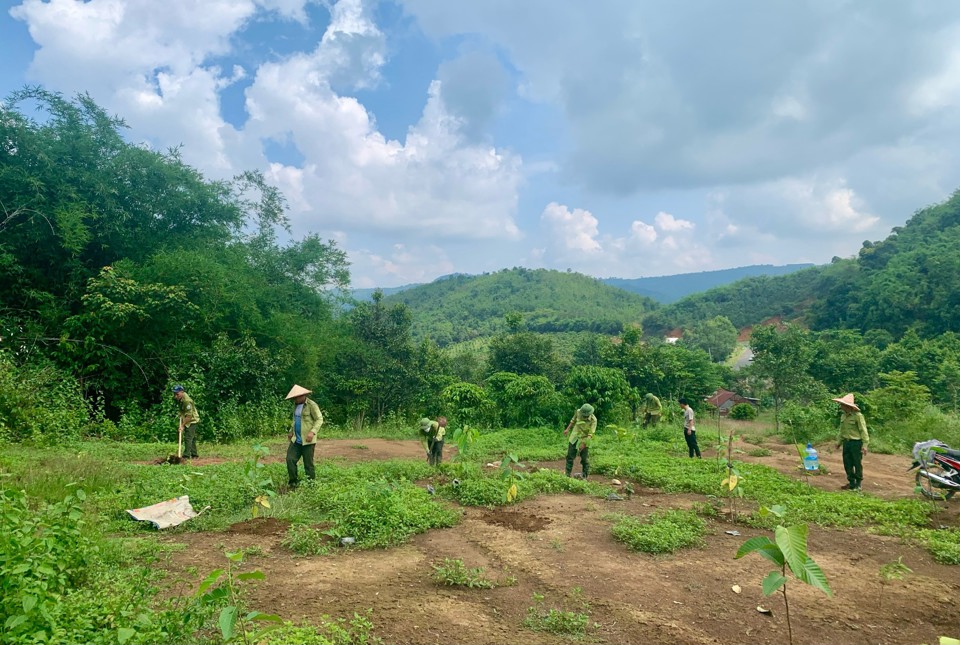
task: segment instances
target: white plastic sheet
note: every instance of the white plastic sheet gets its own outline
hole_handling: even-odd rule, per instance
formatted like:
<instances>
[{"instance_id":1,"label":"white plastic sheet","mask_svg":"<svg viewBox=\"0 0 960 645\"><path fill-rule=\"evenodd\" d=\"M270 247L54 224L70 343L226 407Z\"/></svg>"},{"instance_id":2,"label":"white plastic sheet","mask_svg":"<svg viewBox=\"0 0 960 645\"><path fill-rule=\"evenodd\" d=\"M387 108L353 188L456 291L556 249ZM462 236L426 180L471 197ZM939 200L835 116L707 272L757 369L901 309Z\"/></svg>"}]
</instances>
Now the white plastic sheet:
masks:
<instances>
[{"instance_id":1,"label":"white plastic sheet","mask_svg":"<svg viewBox=\"0 0 960 645\"><path fill-rule=\"evenodd\" d=\"M200 514L191 507L189 496L185 495L141 508L126 510L135 519L141 521L148 521L155 525L158 529L162 529L178 525Z\"/></svg>"}]
</instances>

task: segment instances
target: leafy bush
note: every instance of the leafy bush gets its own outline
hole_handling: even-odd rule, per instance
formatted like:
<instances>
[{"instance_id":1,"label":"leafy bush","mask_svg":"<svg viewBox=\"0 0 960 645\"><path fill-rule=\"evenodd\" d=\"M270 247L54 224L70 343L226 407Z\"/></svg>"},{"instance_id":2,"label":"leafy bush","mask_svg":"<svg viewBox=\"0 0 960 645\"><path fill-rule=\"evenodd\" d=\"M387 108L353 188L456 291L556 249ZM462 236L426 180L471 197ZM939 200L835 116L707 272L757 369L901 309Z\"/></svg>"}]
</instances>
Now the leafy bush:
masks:
<instances>
[{"instance_id":1,"label":"leafy bush","mask_svg":"<svg viewBox=\"0 0 960 645\"><path fill-rule=\"evenodd\" d=\"M49 363L18 366L7 351L0 350L0 442L31 440L40 445L80 438L90 422L90 411L77 382L72 376Z\"/></svg>"},{"instance_id":2,"label":"leafy bush","mask_svg":"<svg viewBox=\"0 0 960 645\"><path fill-rule=\"evenodd\" d=\"M798 443L815 443L830 439L835 439L838 425L837 418L837 405L828 400L820 402L804 405L791 401L784 404L779 411L780 423L786 426L786 432L781 432L785 437Z\"/></svg>"},{"instance_id":3,"label":"leafy bush","mask_svg":"<svg viewBox=\"0 0 960 645\"><path fill-rule=\"evenodd\" d=\"M483 567L467 568L461 559L455 559L445 558L441 564L433 564L434 574L434 580L442 584L450 586L461 586L471 588L492 588L496 585L484 576L484 571Z\"/></svg>"},{"instance_id":4,"label":"leafy bush","mask_svg":"<svg viewBox=\"0 0 960 645\"><path fill-rule=\"evenodd\" d=\"M581 588L575 588L572 593L573 599L580 604L581 611L568 611L556 608L544 609L544 596L538 593L533 594L534 605L528 608L524 622L524 626L534 631L546 632L554 634L570 636L583 636L590 621L590 617L588 613L589 605L583 598Z\"/></svg>"},{"instance_id":5,"label":"leafy bush","mask_svg":"<svg viewBox=\"0 0 960 645\"><path fill-rule=\"evenodd\" d=\"M748 403L738 403L731 408L728 416L733 419L742 420L751 420L756 419L758 413L756 407Z\"/></svg>"},{"instance_id":6,"label":"leafy bush","mask_svg":"<svg viewBox=\"0 0 960 645\"><path fill-rule=\"evenodd\" d=\"M349 621L339 618L335 620L325 615L320 618L320 625L316 626L307 622L298 626L289 621L285 622L283 626L267 635L261 643L265 645L376 645L382 641L373 635L374 626L368 616L364 616L355 613Z\"/></svg>"},{"instance_id":7,"label":"leafy bush","mask_svg":"<svg viewBox=\"0 0 960 645\"><path fill-rule=\"evenodd\" d=\"M307 556L327 555L331 549L331 538L328 533L320 529L303 524L293 524L287 531L282 541L282 545L300 555Z\"/></svg>"},{"instance_id":8,"label":"leafy bush","mask_svg":"<svg viewBox=\"0 0 960 645\"><path fill-rule=\"evenodd\" d=\"M673 553L680 549L701 545L706 528L705 522L692 511L670 510L651 514L647 519L624 515L619 516L612 529L614 537L625 544L632 550L655 554L664 553Z\"/></svg>"}]
</instances>

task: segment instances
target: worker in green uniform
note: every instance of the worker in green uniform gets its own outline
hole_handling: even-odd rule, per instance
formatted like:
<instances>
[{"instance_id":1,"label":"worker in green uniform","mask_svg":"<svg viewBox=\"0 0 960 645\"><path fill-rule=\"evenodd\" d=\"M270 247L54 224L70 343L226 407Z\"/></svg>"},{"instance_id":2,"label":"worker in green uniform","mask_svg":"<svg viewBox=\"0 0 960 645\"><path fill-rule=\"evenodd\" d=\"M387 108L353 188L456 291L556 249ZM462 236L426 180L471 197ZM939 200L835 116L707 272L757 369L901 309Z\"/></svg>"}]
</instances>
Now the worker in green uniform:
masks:
<instances>
[{"instance_id":1,"label":"worker in green uniform","mask_svg":"<svg viewBox=\"0 0 960 645\"><path fill-rule=\"evenodd\" d=\"M182 457L191 459L198 458L198 453L196 443L196 438L200 417L195 404L182 385L175 385L173 389L174 395L179 407L179 432L183 438Z\"/></svg>"},{"instance_id":2,"label":"worker in green uniform","mask_svg":"<svg viewBox=\"0 0 960 645\"><path fill-rule=\"evenodd\" d=\"M855 403L854 394L850 393L841 398L831 399L840 404L842 414L840 424L838 443L838 447L842 447L842 457L848 483L840 488L844 490L860 490L863 478L862 459L868 452L869 435L864 417Z\"/></svg>"},{"instance_id":3,"label":"worker in green uniform","mask_svg":"<svg viewBox=\"0 0 960 645\"><path fill-rule=\"evenodd\" d=\"M420 437L427 456L428 464L432 466L439 466L442 460L442 453L447 421L445 417L441 416L434 420L425 417L420 420Z\"/></svg>"},{"instance_id":4,"label":"worker in green uniform","mask_svg":"<svg viewBox=\"0 0 960 645\"><path fill-rule=\"evenodd\" d=\"M597 426L597 419L594 415L594 407L589 404L583 404L574 414L563 433L565 436L569 434L565 474L570 477L578 453L579 453L583 479L587 479L589 475L589 443L595 434Z\"/></svg>"},{"instance_id":5,"label":"worker in green uniform","mask_svg":"<svg viewBox=\"0 0 960 645\"><path fill-rule=\"evenodd\" d=\"M643 415L642 420L642 427L655 426L659 423L663 410L661 400L652 393L646 393L644 400L644 404L641 411Z\"/></svg>"},{"instance_id":6,"label":"worker in green uniform","mask_svg":"<svg viewBox=\"0 0 960 645\"><path fill-rule=\"evenodd\" d=\"M288 434L289 443L286 455L286 464L288 472L288 483L291 488L297 487L299 481L298 472L298 463L302 458L306 477L311 480L315 478L314 454L319 430L323 423L323 417L318 405L307 396L313 392L295 384L285 398L294 402L293 418Z\"/></svg>"}]
</instances>

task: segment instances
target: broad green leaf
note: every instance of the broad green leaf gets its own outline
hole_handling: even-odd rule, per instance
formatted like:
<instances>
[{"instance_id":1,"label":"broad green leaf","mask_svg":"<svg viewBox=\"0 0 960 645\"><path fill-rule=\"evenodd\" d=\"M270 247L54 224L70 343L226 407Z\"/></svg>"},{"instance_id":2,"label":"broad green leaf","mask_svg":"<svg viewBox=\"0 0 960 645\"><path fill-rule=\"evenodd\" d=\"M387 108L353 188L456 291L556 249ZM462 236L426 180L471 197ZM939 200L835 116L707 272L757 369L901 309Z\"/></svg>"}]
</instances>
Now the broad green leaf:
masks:
<instances>
[{"instance_id":1,"label":"broad green leaf","mask_svg":"<svg viewBox=\"0 0 960 645\"><path fill-rule=\"evenodd\" d=\"M263 572L258 570L256 571L241 573L236 576L237 579L242 581L255 580L262 580L266 578Z\"/></svg>"},{"instance_id":2,"label":"broad green leaf","mask_svg":"<svg viewBox=\"0 0 960 645\"><path fill-rule=\"evenodd\" d=\"M805 563L807 557L807 542L808 526L803 524L788 527L780 526L775 527L775 540L792 572L800 579L804 580Z\"/></svg>"},{"instance_id":3,"label":"broad green leaf","mask_svg":"<svg viewBox=\"0 0 960 645\"><path fill-rule=\"evenodd\" d=\"M17 615L8 617L3 626L8 630L12 630L27 621L28 616L21 614Z\"/></svg>"},{"instance_id":4,"label":"broad green leaf","mask_svg":"<svg viewBox=\"0 0 960 645\"><path fill-rule=\"evenodd\" d=\"M762 583L762 590L764 595L768 596L780 589L787 581L787 578L779 571L773 570L764 579Z\"/></svg>"},{"instance_id":5,"label":"broad green leaf","mask_svg":"<svg viewBox=\"0 0 960 645\"><path fill-rule=\"evenodd\" d=\"M223 575L224 571L223 569L217 569L212 571L201 583L197 591L196 595L199 596L203 595L209 588L212 585Z\"/></svg>"},{"instance_id":6,"label":"broad green leaf","mask_svg":"<svg viewBox=\"0 0 960 645\"><path fill-rule=\"evenodd\" d=\"M247 621L253 620L269 622L274 622L282 624L283 620L280 616L272 614L267 614L257 611L252 611L245 616Z\"/></svg>"},{"instance_id":7,"label":"broad green leaf","mask_svg":"<svg viewBox=\"0 0 960 645\"><path fill-rule=\"evenodd\" d=\"M939 639L939 645L960 645L960 639L950 637L942 636Z\"/></svg>"},{"instance_id":8,"label":"broad green leaf","mask_svg":"<svg viewBox=\"0 0 960 645\"><path fill-rule=\"evenodd\" d=\"M24 613L27 614L36 606L38 600L36 596L32 595L25 595L22 599L22 605Z\"/></svg>"},{"instance_id":9,"label":"broad green leaf","mask_svg":"<svg viewBox=\"0 0 960 645\"><path fill-rule=\"evenodd\" d=\"M225 554L227 558L234 562L242 562L244 555L243 551L241 550L234 552L226 552Z\"/></svg>"},{"instance_id":10,"label":"broad green leaf","mask_svg":"<svg viewBox=\"0 0 960 645\"><path fill-rule=\"evenodd\" d=\"M740 558L750 553L755 552L777 565L782 567L784 563L783 555L778 547L768 538L764 536L758 536L749 539L743 543L734 558Z\"/></svg>"},{"instance_id":11,"label":"broad green leaf","mask_svg":"<svg viewBox=\"0 0 960 645\"><path fill-rule=\"evenodd\" d=\"M122 645L136 634L136 630L130 628L126 628L122 627L118 629L118 635L117 633L118 642Z\"/></svg>"},{"instance_id":12,"label":"broad green leaf","mask_svg":"<svg viewBox=\"0 0 960 645\"><path fill-rule=\"evenodd\" d=\"M827 596L832 596L832 591L822 570L808 555L804 563L804 576L797 576L808 584L824 592Z\"/></svg>"},{"instance_id":13,"label":"broad green leaf","mask_svg":"<svg viewBox=\"0 0 960 645\"><path fill-rule=\"evenodd\" d=\"M237 614L237 606L227 606L222 609L219 618L218 622L223 638L223 640L228 642L233 639L235 632L235 625Z\"/></svg>"}]
</instances>

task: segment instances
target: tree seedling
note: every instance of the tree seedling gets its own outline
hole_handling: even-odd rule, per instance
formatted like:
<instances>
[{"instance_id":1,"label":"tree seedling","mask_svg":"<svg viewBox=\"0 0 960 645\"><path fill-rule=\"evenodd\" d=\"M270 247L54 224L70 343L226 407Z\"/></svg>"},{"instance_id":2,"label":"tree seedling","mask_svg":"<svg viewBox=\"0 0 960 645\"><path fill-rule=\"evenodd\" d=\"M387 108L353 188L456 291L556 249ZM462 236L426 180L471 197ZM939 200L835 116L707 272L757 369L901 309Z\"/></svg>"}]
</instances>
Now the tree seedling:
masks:
<instances>
[{"instance_id":1,"label":"tree seedling","mask_svg":"<svg viewBox=\"0 0 960 645\"><path fill-rule=\"evenodd\" d=\"M262 471L265 467L261 460L269 454L269 449L259 444L253 447L253 458L244 462L243 483L252 501L251 513L254 519L258 517L260 507L271 508L270 498L276 496L271 478Z\"/></svg>"},{"instance_id":2,"label":"tree seedling","mask_svg":"<svg viewBox=\"0 0 960 645\"><path fill-rule=\"evenodd\" d=\"M882 565L879 569L880 584L879 607L882 610L883 595L885 586L894 580L903 580L907 575L912 573L911 569L902 563L902 555L895 561Z\"/></svg>"},{"instance_id":3,"label":"tree seedling","mask_svg":"<svg viewBox=\"0 0 960 645\"><path fill-rule=\"evenodd\" d=\"M735 555L737 559L754 552L774 563L780 569L771 571L762 582L763 593L768 596L779 590L784 598L789 644L793 644L786 575L788 569L798 580L821 590L828 596L833 595L822 569L808 556L807 543L808 528L806 524L784 526L782 522L786 509L780 505L769 508L763 507L760 512L761 517L772 514L782 521L774 529L774 541L763 535L751 538L742 545Z\"/></svg>"},{"instance_id":4,"label":"tree seedling","mask_svg":"<svg viewBox=\"0 0 960 645\"><path fill-rule=\"evenodd\" d=\"M283 620L276 615L253 611L243 614L243 603L240 593L240 583L244 582L265 579L264 574L260 570L240 573L235 573L235 568L243 563L244 555L243 551L225 553L229 561L227 568L213 570L201 583L195 595L201 603L218 605L223 604L218 620L223 643L241 642L245 645L262 642L267 634L283 625Z\"/></svg>"},{"instance_id":5,"label":"tree seedling","mask_svg":"<svg viewBox=\"0 0 960 645\"><path fill-rule=\"evenodd\" d=\"M525 468L525 465L521 463L515 454L510 454L505 456L501 461L500 468L500 478L509 484L504 496L504 502L509 503L514 501L518 494L517 482L525 478L525 474L518 472L514 469L514 465L519 468Z\"/></svg>"}]
</instances>

